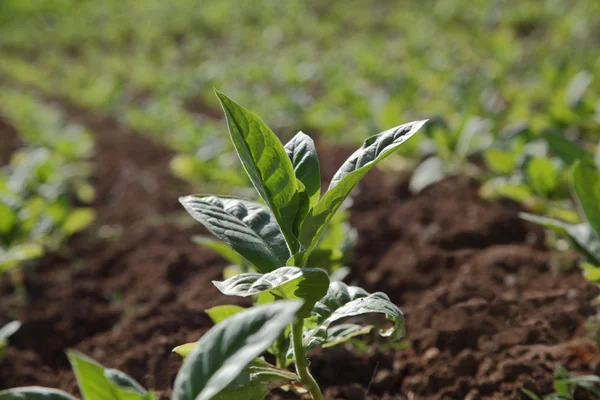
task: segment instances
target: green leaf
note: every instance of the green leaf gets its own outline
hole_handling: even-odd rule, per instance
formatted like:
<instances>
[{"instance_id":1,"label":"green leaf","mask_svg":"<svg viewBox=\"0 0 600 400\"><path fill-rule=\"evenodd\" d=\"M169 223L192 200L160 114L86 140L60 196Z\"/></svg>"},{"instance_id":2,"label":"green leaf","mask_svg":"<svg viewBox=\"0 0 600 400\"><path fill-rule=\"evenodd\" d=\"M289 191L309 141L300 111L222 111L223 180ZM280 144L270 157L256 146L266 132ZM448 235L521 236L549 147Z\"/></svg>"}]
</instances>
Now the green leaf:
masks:
<instances>
[{"instance_id":1,"label":"green leaf","mask_svg":"<svg viewBox=\"0 0 600 400\"><path fill-rule=\"evenodd\" d=\"M204 310L212 320L215 325L238 313L245 310L245 308L235 305L221 305ZM179 355L184 358L188 356L194 348L196 346L196 342L180 345L172 350Z\"/></svg>"},{"instance_id":2,"label":"green leaf","mask_svg":"<svg viewBox=\"0 0 600 400\"><path fill-rule=\"evenodd\" d=\"M296 230L300 225L307 212L317 203L320 197L320 184L321 180L320 173L320 166L316 149L314 142L310 137L302 132L298 132L284 147L287 154L293 165L295 176L305 187L307 204L303 205L301 203L298 209L304 211L298 213L294 225ZM303 195L299 199L303 201Z\"/></svg>"},{"instance_id":3,"label":"green leaf","mask_svg":"<svg viewBox=\"0 0 600 400\"><path fill-rule=\"evenodd\" d=\"M173 391L172 400L207 400L212 399L237 378L250 362L268 348L288 324L293 321L298 310L303 305L301 301L280 301L256 307L243 311L220 323L207 332L198 342L196 347L185 360L176 378Z\"/></svg>"},{"instance_id":4,"label":"green leaf","mask_svg":"<svg viewBox=\"0 0 600 400\"><path fill-rule=\"evenodd\" d=\"M192 342L190 343L186 343L178 346L173 349L172 352L176 353L185 359L195 349L197 342Z\"/></svg>"},{"instance_id":5,"label":"green leaf","mask_svg":"<svg viewBox=\"0 0 600 400\"><path fill-rule=\"evenodd\" d=\"M256 189L273 213L288 243L293 247L289 249L292 254L298 250L297 240L293 232L294 223L299 207L299 190L292 163L288 157L283 146L275 134L255 115L234 102L222 93L215 90L226 116L230 135L239 157L247 173Z\"/></svg>"},{"instance_id":6,"label":"green leaf","mask_svg":"<svg viewBox=\"0 0 600 400\"><path fill-rule=\"evenodd\" d=\"M246 374L242 374L235 379L235 380L219 393L212 397L212 400L237 400L241 399L248 400L261 400L265 398L268 393L268 391L264 384L259 381L253 381L250 375Z\"/></svg>"},{"instance_id":7,"label":"green leaf","mask_svg":"<svg viewBox=\"0 0 600 400\"><path fill-rule=\"evenodd\" d=\"M17 221L17 214L8 205L1 201L0 202L0 236L5 235L11 231Z\"/></svg>"},{"instance_id":8,"label":"green leaf","mask_svg":"<svg viewBox=\"0 0 600 400\"><path fill-rule=\"evenodd\" d=\"M598 236L600 234L600 174L596 168L588 164L576 163L573 168L572 179L572 187L581 212Z\"/></svg>"},{"instance_id":9,"label":"green leaf","mask_svg":"<svg viewBox=\"0 0 600 400\"><path fill-rule=\"evenodd\" d=\"M593 231L590 225L586 223L576 224L569 224L553 218L544 217L527 213L520 213L519 216L524 219L552 230L568 238L578 251L584 255L592 264L600 265L600 239L597 234Z\"/></svg>"},{"instance_id":10,"label":"green leaf","mask_svg":"<svg viewBox=\"0 0 600 400\"><path fill-rule=\"evenodd\" d=\"M33 386L29 387L24 387L0 391L0 400L77 400L76 398L65 392L57 389L53 389Z\"/></svg>"},{"instance_id":11,"label":"green leaf","mask_svg":"<svg viewBox=\"0 0 600 400\"><path fill-rule=\"evenodd\" d=\"M65 234L69 235L73 234L82 230L91 224L95 220L96 216L96 212L91 208L77 208L70 213L67 217L62 226L62 229Z\"/></svg>"},{"instance_id":12,"label":"green leaf","mask_svg":"<svg viewBox=\"0 0 600 400\"><path fill-rule=\"evenodd\" d=\"M513 152L504 150L496 149L491 148L484 151L483 154L485 163L488 168L494 172L501 175L508 176L512 174L515 167L515 155Z\"/></svg>"},{"instance_id":13,"label":"green leaf","mask_svg":"<svg viewBox=\"0 0 600 400\"><path fill-rule=\"evenodd\" d=\"M523 183L513 182L503 177L500 177L490 180L480 187L480 194L483 198L488 199L507 198L522 203L534 200L534 195L532 192L530 187Z\"/></svg>"},{"instance_id":14,"label":"green leaf","mask_svg":"<svg viewBox=\"0 0 600 400\"><path fill-rule=\"evenodd\" d=\"M131 378L122 372L111 369L106 369L101 365L92 359L76 351L70 350L67 353L78 382L79 388L85 400L150 400L155 397L151 394L147 393L140 385Z\"/></svg>"},{"instance_id":15,"label":"green leaf","mask_svg":"<svg viewBox=\"0 0 600 400\"><path fill-rule=\"evenodd\" d=\"M304 305L299 313L302 316L309 316L314 304L326 294L329 286L329 279L326 273L320 269L312 268L301 268L290 266L285 266L266 274L250 273L240 274L222 282L214 281L212 282L223 294L227 295L247 297L257 295L264 292L268 292L277 298L289 300L294 299L300 299L304 300Z\"/></svg>"},{"instance_id":16,"label":"green leaf","mask_svg":"<svg viewBox=\"0 0 600 400\"><path fill-rule=\"evenodd\" d=\"M335 346L345 342L355 337L367 334L369 334L374 327L370 325L364 326L357 324L347 323L349 324L341 324L330 327L327 331L327 336L325 341L320 347L326 348Z\"/></svg>"},{"instance_id":17,"label":"green leaf","mask_svg":"<svg viewBox=\"0 0 600 400\"><path fill-rule=\"evenodd\" d=\"M217 306L204 310L209 316L213 322L213 323L217 324L230 317L246 309L236 305L221 305Z\"/></svg>"},{"instance_id":18,"label":"green leaf","mask_svg":"<svg viewBox=\"0 0 600 400\"><path fill-rule=\"evenodd\" d=\"M341 282L332 282L325 297L315 304L313 313L316 317L317 327L305 332L304 342L309 348L328 340L328 334L324 334L334 322L349 317L370 313L378 313L385 314L386 318L393 322L393 326L387 330L379 331L382 336L391 338L396 341L400 340L405 334L405 322L403 314L397 306L392 303L386 295L380 292L370 294L361 288L347 285Z\"/></svg>"},{"instance_id":19,"label":"green leaf","mask_svg":"<svg viewBox=\"0 0 600 400\"><path fill-rule=\"evenodd\" d=\"M306 254L313 250L326 226L354 187L366 173L382 160L388 156L422 127L426 121L416 121L396 127L371 137L366 140L361 148L348 158L333 177L328 190L314 207L309 212L302 224L299 237L300 241L307 249Z\"/></svg>"},{"instance_id":20,"label":"green leaf","mask_svg":"<svg viewBox=\"0 0 600 400\"><path fill-rule=\"evenodd\" d=\"M284 239L272 214L264 205L249 201L227 198L221 198L214 196L192 196L180 197L181 203L192 217L201 223L212 233L221 239L252 264L258 271L269 272L284 264L289 256L289 252Z\"/></svg>"},{"instance_id":21,"label":"green leaf","mask_svg":"<svg viewBox=\"0 0 600 400\"><path fill-rule=\"evenodd\" d=\"M250 364L239 376L213 399L220 400L237 400L241 399L248 400L259 400L264 398L268 392L268 389L289 385L297 384L301 380L297 375L286 370L279 369L259 358L255 358Z\"/></svg>"},{"instance_id":22,"label":"green leaf","mask_svg":"<svg viewBox=\"0 0 600 400\"><path fill-rule=\"evenodd\" d=\"M559 184L559 172L550 159L543 157L534 157L528 161L525 167L525 176L535 192L542 196L547 198L555 191Z\"/></svg>"},{"instance_id":23,"label":"green leaf","mask_svg":"<svg viewBox=\"0 0 600 400\"><path fill-rule=\"evenodd\" d=\"M196 244L206 247L218 254L225 259L231 263L235 265L240 265L247 264L247 261L237 252L224 242L205 236L200 235L192 236L192 241Z\"/></svg>"}]
</instances>

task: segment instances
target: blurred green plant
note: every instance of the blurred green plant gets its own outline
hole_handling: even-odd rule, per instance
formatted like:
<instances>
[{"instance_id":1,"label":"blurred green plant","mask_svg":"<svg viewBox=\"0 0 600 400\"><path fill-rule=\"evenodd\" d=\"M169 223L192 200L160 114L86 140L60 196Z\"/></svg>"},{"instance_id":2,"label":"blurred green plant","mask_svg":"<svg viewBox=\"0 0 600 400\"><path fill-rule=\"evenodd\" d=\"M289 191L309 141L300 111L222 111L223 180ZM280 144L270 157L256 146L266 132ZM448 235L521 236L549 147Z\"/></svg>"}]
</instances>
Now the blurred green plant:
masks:
<instances>
[{"instance_id":1,"label":"blurred green plant","mask_svg":"<svg viewBox=\"0 0 600 400\"><path fill-rule=\"evenodd\" d=\"M6 88L0 88L0 116L4 118L16 129L27 145L13 153L9 164L0 170L0 272L5 272L42 255L45 249L58 250L61 244L73 234L82 230L94 220L96 214L93 209L76 205L91 202L96 193L88 181L93 171L89 160L93 151L93 141L89 133L80 126L66 122L58 110L22 92Z\"/></svg>"}]
</instances>

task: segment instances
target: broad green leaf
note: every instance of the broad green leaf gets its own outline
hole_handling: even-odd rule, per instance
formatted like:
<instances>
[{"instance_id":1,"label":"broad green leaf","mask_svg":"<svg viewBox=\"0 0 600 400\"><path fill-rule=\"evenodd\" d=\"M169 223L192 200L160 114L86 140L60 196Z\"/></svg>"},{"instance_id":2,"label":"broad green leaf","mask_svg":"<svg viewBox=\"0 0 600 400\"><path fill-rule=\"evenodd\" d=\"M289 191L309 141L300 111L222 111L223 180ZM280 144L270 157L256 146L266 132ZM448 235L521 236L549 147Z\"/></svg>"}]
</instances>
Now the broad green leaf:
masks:
<instances>
[{"instance_id":1,"label":"broad green leaf","mask_svg":"<svg viewBox=\"0 0 600 400\"><path fill-rule=\"evenodd\" d=\"M311 208L318 202L320 195L320 184L321 180L320 173L320 166L316 149L313 139L302 132L298 132L284 147L285 150L293 165L295 175L298 180L304 184L309 201L309 208Z\"/></svg>"},{"instance_id":2,"label":"broad green leaf","mask_svg":"<svg viewBox=\"0 0 600 400\"><path fill-rule=\"evenodd\" d=\"M349 194L362 177L379 162L388 156L422 127L426 121L416 121L396 127L371 137L366 140L361 148L348 158L333 177L328 190L319 201L309 212L302 224L299 237L300 241L307 249L306 254L314 249L323 231L335 213Z\"/></svg>"},{"instance_id":3,"label":"broad green leaf","mask_svg":"<svg viewBox=\"0 0 600 400\"><path fill-rule=\"evenodd\" d=\"M526 213L520 213L519 216L526 220L540 225L553 230L559 234L568 238L578 251L584 255L592 264L600 265L600 239L597 234L593 231L590 225L586 223L576 224L569 224L559 220Z\"/></svg>"},{"instance_id":4,"label":"broad green leaf","mask_svg":"<svg viewBox=\"0 0 600 400\"><path fill-rule=\"evenodd\" d=\"M393 326L389 329L380 331L381 336L390 337L396 341L400 340L405 334L405 322L403 314L397 306L392 303L386 295L380 292L370 294L361 288L347 285L341 282L332 282L326 296L316 303L312 313L316 316L317 327L306 332L304 338L305 344L314 345L315 338L320 342L319 337L327 339L327 335L323 336L323 331L328 329L330 325L339 320L349 317L371 313L380 313L385 315L387 319L393 322Z\"/></svg>"},{"instance_id":5,"label":"broad green leaf","mask_svg":"<svg viewBox=\"0 0 600 400\"><path fill-rule=\"evenodd\" d=\"M8 205L1 201L0 202L0 237L10 232L17 221L17 214Z\"/></svg>"},{"instance_id":6,"label":"broad green leaf","mask_svg":"<svg viewBox=\"0 0 600 400\"><path fill-rule=\"evenodd\" d=\"M204 310L212 320L215 325L234 315L240 312L245 310L245 308L235 305L221 305ZM180 345L173 349L173 353L174 352L178 354L184 358L188 356L194 348L196 344L196 342Z\"/></svg>"},{"instance_id":7,"label":"broad green leaf","mask_svg":"<svg viewBox=\"0 0 600 400\"><path fill-rule=\"evenodd\" d=\"M274 133L255 115L234 102L222 93L215 90L226 116L230 135L239 157L247 173L256 189L273 213L287 241L290 245L292 254L296 252L298 247L293 230L294 223L299 207L299 192L293 166L282 144Z\"/></svg>"},{"instance_id":8,"label":"broad green leaf","mask_svg":"<svg viewBox=\"0 0 600 400\"><path fill-rule=\"evenodd\" d=\"M228 261L235 265L241 265L246 263L246 260L237 252L224 242L205 236L197 235L192 237L193 242L202 246L206 247L215 252Z\"/></svg>"},{"instance_id":9,"label":"broad green leaf","mask_svg":"<svg viewBox=\"0 0 600 400\"><path fill-rule=\"evenodd\" d=\"M62 226L62 229L65 234L69 235L73 234L82 230L86 227L93 222L96 217L96 212L91 208L79 208L72 211L66 218Z\"/></svg>"},{"instance_id":10,"label":"broad green leaf","mask_svg":"<svg viewBox=\"0 0 600 400\"><path fill-rule=\"evenodd\" d=\"M582 160L587 163L594 164L594 156L584 148L575 142L568 139L560 132L548 131L541 134L548 144L550 153L560 158L566 165L570 165L578 160Z\"/></svg>"},{"instance_id":11,"label":"broad green leaf","mask_svg":"<svg viewBox=\"0 0 600 400\"><path fill-rule=\"evenodd\" d=\"M301 268L290 266L285 266L266 274L250 273L240 274L222 282L214 281L212 282L223 294L227 295L247 297L257 295L264 292L268 292L277 298L289 300L294 299L300 299L304 300L304 305L298 314L305 316L309 316L314 304L326 294L329 286L329 279L326 273L322 270L314 268Z\"/></svg>"},{"instance_id":12,"label":"broad green leaf","mask_svg":"<svg viewBox=\"0 0 600 400\"><path fill-rule=\"evenodd\" d=\"M515 155L513 152L504 150L496 149L491 148L483 152L483 156L487 167L494 172L501 175L508 176L512 174L515 167Z\"/></svg>"},{"instance_id":13,"label":"broad green leaf","mask_svg":"<svg viewBox=\"0 0 600 400\"><path fill-rule=\"evenodd\" d=\"M101 365L92 359L76 351L70 350L67 353L78 382L79 388L85 400L150 400L155 399L153 395L145 391L139 384L122 372L110 369L106 369Z\"/></svg>"},{"instance_id":14,"label":"broad green leaf","mask_svg":"<svg viewBox=\"0 0 600 400\"><path fill-rule=\"evenodd\" d=\"M172 400L211 400L237 378L250 362L268 348L289 323L293 321L297 312L302 307L302 301L290 301L280 301L252 308L241 312L229 318L212 328L198 341L197 345L190 355L186 358L176 378L173 391Z\"/></svg>"},{"instance_id":15,"label":"broad green leaf","mask_svg":"<svg viewBox=\"0 0 600 400\"><path fill-rule=\"evenodd\" d=\"M576 163L573 168L572 179L572 187L581 212L598 236L600 234L600 172L594 167L586 164Z\"/></svg>"},{"instance_id":16,"label":"broad green leaf","mask_svg":"<svg viewBox=\"0 0 600 400\"><path fill-rule=\"evenodd\" d=\"M543 157L532 157L527 163L525 167L525 177L536 193L547 198L555 191L559 184L559 172L550 159Z\"/></svg>"},{"instance_id":17,"label":"broad green leaf","mask_svg":"<svg viewBox=\"0 0 600 400\"><path fill-rule=\"evenodd\" d=\"M204 310L209 316L213 322L213 323L217 324L230 317L246 309L236 305L221 305L217 306Z\"/></svg>"},{"instance_id":18,"label":"broad green leaf","mask_svg":"<svg viewBox=\"0 0 600 400\"><path fill-rule=\"evenodd\" d=\"M261 204L249 201L227 198L221 198L214 196L192 196L180 197L179 200L191 216L202 224L212 233L221 239L252 264L258 271L269 272L284 264L289 256L288 250L278 225L269 209Z\"/></svg>"},{"instance_id":19,"label":"broad green leaf","mask_svg":"<svg viewBox=\"0 0 600 400\"><path fill-rule=\"evenodd\" d=\"M212 397L212 400L237 400L241 399L248 400L261 400L265 398L268 393L268 391L265 385L259 381L252 381L251 377L247 374L242 373L235 380L219 393Z\"/></svg>"},{"instance_id":20,"label":"broad green leaf","mask_svg":"<svg viewBox=\"0 0 600 400\"><path fill-rule=\"evenodd\" d=\"M0 400L77 400L76 398L65 392L57 389L46 388L40 387L33 386L29 387L24 387L0 391Z\"/></svg>"}]
</instances>

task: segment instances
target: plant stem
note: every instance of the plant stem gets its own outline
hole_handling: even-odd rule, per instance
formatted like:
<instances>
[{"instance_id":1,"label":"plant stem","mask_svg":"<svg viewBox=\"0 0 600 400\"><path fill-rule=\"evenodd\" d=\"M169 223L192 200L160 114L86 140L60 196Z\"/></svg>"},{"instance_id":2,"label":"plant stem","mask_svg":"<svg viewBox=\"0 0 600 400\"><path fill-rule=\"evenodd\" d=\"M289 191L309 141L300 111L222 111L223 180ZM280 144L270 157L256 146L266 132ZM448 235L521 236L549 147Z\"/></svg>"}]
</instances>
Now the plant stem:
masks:
<instances>
[{"instance_id":1,"label":"plant stem","mask_svg":"<svg viewBox=\"0 0 600 400\"><path fill-rule=\"evenodd\" d=\"M313 400L323 400L323 396L317 383L311 375L308 369L308 363L302 341L303 335L303 325L304 321L301 319L298 321L293 323L291 333L294 357L294 361L296 366L296 370L301 379L302 382L309 391Z\"/></svg>"}]
</instances>

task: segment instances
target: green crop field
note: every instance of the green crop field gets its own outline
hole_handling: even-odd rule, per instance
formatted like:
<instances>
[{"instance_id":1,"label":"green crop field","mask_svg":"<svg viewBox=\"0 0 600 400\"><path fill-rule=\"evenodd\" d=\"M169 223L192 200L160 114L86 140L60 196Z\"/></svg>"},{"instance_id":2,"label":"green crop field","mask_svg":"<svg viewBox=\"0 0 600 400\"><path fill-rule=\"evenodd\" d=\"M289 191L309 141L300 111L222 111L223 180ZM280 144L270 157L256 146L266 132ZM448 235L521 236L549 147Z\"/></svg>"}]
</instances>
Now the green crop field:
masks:
<instances>
[{"instance_id":1,"label":"green crop field","mask_svg":"<svg viewBox=\"0 0 600 400\"><path fill-rule=\"evenodd\" d=\"M245 0L0 0L0 327L0 399L37 399L42 392L63 400L73 395L89 400L136 399L292 399L393 399L470 398L588 399L600 395L600 314L596 301L600 271L600 3L595 0L299 1ZM55 339L44 345L38 335L45 330ZM53 386L62 389L12 389L18 386ZM247 298L228 305L222 294ZM367 311L386 316L380 320L364 318ZM347 367L354 371L345 378L335 371Z\"/></svg>"}]
</instances>

